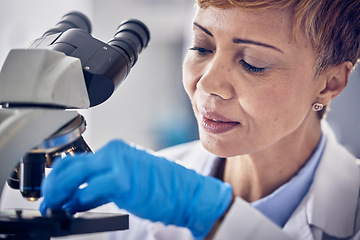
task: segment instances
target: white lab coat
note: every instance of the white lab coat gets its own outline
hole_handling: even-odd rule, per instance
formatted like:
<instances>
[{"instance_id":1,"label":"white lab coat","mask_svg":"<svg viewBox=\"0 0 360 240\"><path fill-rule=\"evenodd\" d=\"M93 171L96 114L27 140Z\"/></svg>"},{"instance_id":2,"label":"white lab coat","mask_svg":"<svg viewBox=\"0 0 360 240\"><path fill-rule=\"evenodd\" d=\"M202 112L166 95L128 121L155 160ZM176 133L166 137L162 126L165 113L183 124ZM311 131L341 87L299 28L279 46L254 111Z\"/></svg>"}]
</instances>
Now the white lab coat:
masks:
<instances>
[{"instance_id":1,"label":"white lab coat","mask_svg":"<svg viewBox=\"0 0 360 240\"><path fill-rule=\"evenodd\" d=\"M308 192L286 224L283 229L277 226L240 198L236 199L222 223L215 237L216 240L246 239L257 240L271 239L282 240L294 239L299 240L359 239L360 234L355 234L360 231L360 203L359 199L360 179L358 160L337 142L332 131L324 120L322 124L323 132L327 138L326 147L315 174L313 182ZM159 240L184 240L193 239L188 230L171 226L165 226L160 223L153 223L134 218L129 226L131 231L112 233L110 239L134 239ZM211 171L215 157L204 149L199 142L193 142L167 149L159 153L169 158L176 159L186 166L195 170L201 174L208 175Z\"/></svg>"},{"instance_id":2,"label":"white lab coat","mask_svg":"<svg viewBox=\"0 0 360 240\"><path fill-rule=\"evenodd\" d=\"M314 180L308 192L304 198L283 228L283 231L292 237L287 239L310 240L351 239L360 239L360 221L359 217L360 213L359 191L360 187L360 175L358 165L358 161L341 146L336 141L331 130L326 123L323 123L323 131L327 138L327 142L325 150L314 177ZM226 218L221 227L217 239L270 239L271 232L261 231L253 224L248 223L249 226L243 229L240 225L236 226L235 222L244 222L248 221L248 217L242 214L244 202L239 201L232 208L229 213L233 215ZM263 222L264 228L269 227ZM243 238L234 236L249 236Z\"/></svg>"},{"instance_id":3,"label":"white lab coat","mask_svg":"<svg viewBox=\"0 0 360 240\"><path fill-rule=\"evenodd\" d=\"M257 240L269 239L284 240L294 239L301 240L360 239L360 234L355 234L360 231L360 203L359 199L360 179L360 172L355 158L350 154L337 142L325 120L322 124L323 132L327 138L327 142L325 150L314 177L314 181L305 197L282 229L273 223L243 200L239 198L236 199L223 221L215 237L216 240L246 239ZM189 240L194 239L188 229L171 226L165 226L161 223L154 223L130 215L130 230L111 233L96 237L97 239L156 240ZM205 175L210 174L216 157L204 149L199 142L192 142L164 150L159 153L184 165L195 170L199 173ZM105 206L106 211L124 212L113 205Z\"/></svg>"}]
</instances>

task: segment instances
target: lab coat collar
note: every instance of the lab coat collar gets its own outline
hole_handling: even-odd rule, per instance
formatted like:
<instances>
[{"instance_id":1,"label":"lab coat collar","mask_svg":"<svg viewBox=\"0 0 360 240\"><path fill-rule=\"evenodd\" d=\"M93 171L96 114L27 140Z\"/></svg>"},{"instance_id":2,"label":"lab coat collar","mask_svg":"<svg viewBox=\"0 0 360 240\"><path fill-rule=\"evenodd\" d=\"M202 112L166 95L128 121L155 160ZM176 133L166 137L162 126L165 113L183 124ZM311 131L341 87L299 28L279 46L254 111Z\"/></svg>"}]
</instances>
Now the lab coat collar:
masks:
<instances>
[{"instance_id":1,"label":"lab coat collar","mask_svg":"<svg viewBox=\"0 0 360 240\"><path fill-rule=\"evenodd\" d=\"M357 206L359 197L360 181L360 174L354 157L350 154L338 143L331 129L328 125L326 121L322 121L322 127L323 133L327 139L325 150L315 173L313 182L306 196L285 225L284 230L294 236L298 236L298 239L314 239L313 233L310 228L314 227L327 234L339 238L348 238L354 234L354 224L357 211ZM176 159L182 158L184 165L195 170L201 174L208 175L216 162L218 158L205 150L198 141L183 145L179 151L172 150L166 154L168 157ZM185 154L183 148L187 150ZM321 239L316 237L315 239ZM181 154L176 153L181 152Z\"/></svg>"},{"instance_id":2,"label":"lab coat collar","mask_svg":"<svg viewBox=\"0 0 360 240\"><path fill-rule=\"evenodd\" d=\"M340 238L346 238L354 235L354 225L356 216L359 197L360 179L360 173L354 157L349 153L342 146L337 143L333 133L325 120L322 124L323 133L327 136L327 144L320 162L314 177L314 181L308 192L305 205L306 217L309 225L314 226L320 229L328 235Z\"/></svg>"}]
</instances>

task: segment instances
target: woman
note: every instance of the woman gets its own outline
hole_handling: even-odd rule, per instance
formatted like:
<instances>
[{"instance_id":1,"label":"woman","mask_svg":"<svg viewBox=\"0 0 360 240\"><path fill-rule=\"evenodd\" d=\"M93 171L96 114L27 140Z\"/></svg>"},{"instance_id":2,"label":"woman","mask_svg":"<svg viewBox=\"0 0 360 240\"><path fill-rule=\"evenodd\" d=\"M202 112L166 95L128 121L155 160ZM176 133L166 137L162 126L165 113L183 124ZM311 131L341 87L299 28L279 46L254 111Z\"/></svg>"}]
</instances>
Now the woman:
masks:
<instances>
[{"instance_id":1,"label":"woman","mask_svg":"<svg viewBox=\"0 0 360 240\"><path fill-rule=\"evenodd\" d=\"M360 56L360 1L296 0L287 1L277 0L197 0L199 8L193 23L193 43L184 61L183 80L185 89L191 100L195 115L198 121L201 145L196 142L173 148L162 153L169 159L181 160L188 168L194 168L200 175L158 156L119 141L113 141L94 155L80 156L59 161L43 186L44 200L41 210L44 214L47 208L64 208L71 212L82 211L110 202L142 218L187 228L194 237L224 239L342 239L359 238L360 223L358 216L360 177L355 158L337 143L323 118L328 104L345 88L350 73ZM151 239L166 239L166 234L172 234L172 239L191 239L186 229L137 221L136 225L127 233L135 239L146 239L139 234L147 235ZM86 182L88 186L80 190L78 186ZM77 174L77 168L85 170Z\"/></svg>"}]
</instances>

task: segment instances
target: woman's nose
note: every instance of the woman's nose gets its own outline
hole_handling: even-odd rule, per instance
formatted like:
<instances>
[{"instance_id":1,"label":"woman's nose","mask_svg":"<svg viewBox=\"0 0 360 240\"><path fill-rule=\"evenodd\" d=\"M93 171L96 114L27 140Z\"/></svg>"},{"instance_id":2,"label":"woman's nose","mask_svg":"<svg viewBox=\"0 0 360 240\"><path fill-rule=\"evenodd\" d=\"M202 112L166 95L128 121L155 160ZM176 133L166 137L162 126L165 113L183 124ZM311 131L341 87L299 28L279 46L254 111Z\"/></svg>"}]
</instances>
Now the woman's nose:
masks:
<instances>
[{"instance_id":1,"label":"woman's nose","mask_svg":"<svg viewBox=\"0 0 360 240\"><path fill-rule=\"evenodd\" d=\"M204 73L196 84L196 88L204 93L208 95L213 95L218 96L225 100L228 100L234 97L235 92L230 80L231 76L231 72L232 72L230 63L226 63L220 59L214 58L206 67Z\"/></svg>"}]
</instances>

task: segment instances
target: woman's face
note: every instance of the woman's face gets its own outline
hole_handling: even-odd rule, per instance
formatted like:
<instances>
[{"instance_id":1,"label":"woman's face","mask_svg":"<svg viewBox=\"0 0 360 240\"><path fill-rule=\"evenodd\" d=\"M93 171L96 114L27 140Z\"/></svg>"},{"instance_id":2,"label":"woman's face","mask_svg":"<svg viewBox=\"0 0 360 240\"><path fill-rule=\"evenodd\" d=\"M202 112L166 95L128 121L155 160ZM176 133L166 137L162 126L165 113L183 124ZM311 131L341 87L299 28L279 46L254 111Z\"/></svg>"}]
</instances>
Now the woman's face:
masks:
<instances>
[{"instance_id":1,"label":"woman's face","mask_svg":"<svg viewBox=\"0 0 360 240\"><path fill-rule=\"evenodd\" d=\"M259 152L281 144L283 147L292 143L294 133L302 130L308 121L319 121L311 108L323 86L320 81L316 81L314 66L316 55L309 41L299 32L294 42L292 33L290 15L287 11L272 10L249 12L239 8L219 9L209 7L205 9L199 9L193 23L193 44L186 56L183 68L183 78L185 89L191 100L194 112L198 122L201 142L209 151L219 156L227 157Z\"/></svg>"}]
</instances>

